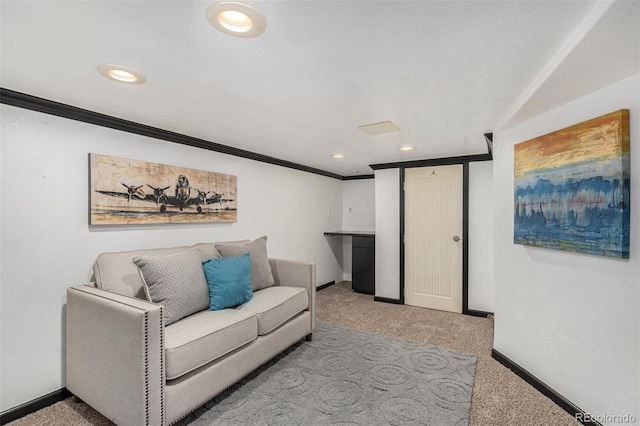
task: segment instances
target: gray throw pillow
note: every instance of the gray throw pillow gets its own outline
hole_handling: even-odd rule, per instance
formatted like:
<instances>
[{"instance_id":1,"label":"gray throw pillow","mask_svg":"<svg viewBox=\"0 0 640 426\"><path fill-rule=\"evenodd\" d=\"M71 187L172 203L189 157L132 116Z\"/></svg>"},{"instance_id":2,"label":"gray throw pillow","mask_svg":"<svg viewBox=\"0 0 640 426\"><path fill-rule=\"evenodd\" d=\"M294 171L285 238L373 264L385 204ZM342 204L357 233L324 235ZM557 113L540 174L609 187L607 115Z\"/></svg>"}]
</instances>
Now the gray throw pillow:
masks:
<instances>
[{"instance_id":1,"label":"gray throw pillow","mask_svg":"<svg viewBox=\"0 0 640 426\"><path fill-rule=\"evenodd\" d=\"M202 265L200 252L197 248L188 251L166 256L135 256L131 259L139 268L145 284L146 293L152 302L163 305L165 325L166 326L194 313L208 309L209 305L209 293L208 286Z\"/></svg>"},{"instance_id":2,"label":"gray throw pillow","mask_svg":"<svg viewBox=\"0 0 640 426\"><path fill-rule=\"evenodd\" d=\"M273 286L275 282L268 259L266 244L267 237L263 236L253 241L243 245L219 243L216 244L216 247L223 258L238 257L248 253L251 255L251 282L253 291Z\"/></svg>"}]
</instances>

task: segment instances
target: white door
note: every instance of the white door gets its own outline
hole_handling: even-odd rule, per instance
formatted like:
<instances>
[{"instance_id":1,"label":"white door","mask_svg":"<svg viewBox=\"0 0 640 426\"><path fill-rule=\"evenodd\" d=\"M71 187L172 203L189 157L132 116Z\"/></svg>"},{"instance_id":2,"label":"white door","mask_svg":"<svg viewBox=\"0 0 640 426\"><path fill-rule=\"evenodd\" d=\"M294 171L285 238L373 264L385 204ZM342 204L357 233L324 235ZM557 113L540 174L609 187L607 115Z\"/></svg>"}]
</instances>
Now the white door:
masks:
<instances>
[{"instance_id":1,"label":"white door","mask_svg":"<svg viewBox=\"0 0 640 426\"><path fill-rule=\"evenodd\" d=\"M460 313L462 313L462 268L463 252L462 229L463 203L463 165L452 165L409 169L405 170L405 304Z\"/></svg>"}]
</instances>

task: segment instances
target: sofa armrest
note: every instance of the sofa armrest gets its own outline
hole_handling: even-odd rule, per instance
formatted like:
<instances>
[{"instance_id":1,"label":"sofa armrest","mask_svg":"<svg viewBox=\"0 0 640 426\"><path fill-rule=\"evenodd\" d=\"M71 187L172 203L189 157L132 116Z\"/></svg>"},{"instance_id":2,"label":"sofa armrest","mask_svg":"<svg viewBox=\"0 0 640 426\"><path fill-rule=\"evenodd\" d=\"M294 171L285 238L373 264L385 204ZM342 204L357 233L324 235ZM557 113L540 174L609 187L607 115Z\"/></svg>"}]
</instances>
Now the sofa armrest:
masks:
<instances>
[{"instance_id":1,"label":"sofa armrest","mask_svg":"<svg viewBox=\"0 0 640 426\"><path fill-rule=\"evenodd\" d=\"M309 308L311 319L311 331L315 330L316 324L315 304L316 296L316 264L311 262L306 262L277 259L269 259L270 264L276 285L284 286L301 287L306 288L309 298Z\"/></svg>"},{"instance_id":2,"label":"sofa armrest","mask_svg":"<svg viewBox=\"0 0 640 426\"><path fill-rule=\"evenodd\" d=\"M116 424L163 425L165 421L164 414L164 330L162 306L146 301L116 294L85 285L67 288L66 336L67 380L66 387L75 395L86 402Z\"/></svg>"}]
</instances>

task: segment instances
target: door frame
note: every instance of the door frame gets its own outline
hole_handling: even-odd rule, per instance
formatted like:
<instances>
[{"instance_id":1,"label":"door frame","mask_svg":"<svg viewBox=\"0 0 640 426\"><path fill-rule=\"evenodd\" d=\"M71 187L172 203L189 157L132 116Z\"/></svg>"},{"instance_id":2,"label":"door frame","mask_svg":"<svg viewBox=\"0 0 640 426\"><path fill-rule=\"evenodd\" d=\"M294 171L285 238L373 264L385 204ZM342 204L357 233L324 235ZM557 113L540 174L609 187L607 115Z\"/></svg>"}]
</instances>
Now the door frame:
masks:
<instances>
[{"instance_id":1,"label":"door frame","mask_svg":"<svg viewBox=\"0 0 640 426\"><path fill-rule=\"evenodd\" d=\"M400 211L399 236L399 260L400 264L399 273L399 300L375 297L376 301L395 303L404 305L405 273L404 269L405 255L404 239L405 229L405 196L404 185L406 168L413 168L459 164L463 166L463 227L462 236L463 240L462 279L462 313L468 315L486 317L492 313L470 309L468 305L469 287L469 250L468 246L469 222L469 162L489 161L493 159L492 152L489 148L489 154L485 154L405 162L381 164L371 166L374 170L388 168L399 168L399 207Z\"/></svg>"}]
</instances>

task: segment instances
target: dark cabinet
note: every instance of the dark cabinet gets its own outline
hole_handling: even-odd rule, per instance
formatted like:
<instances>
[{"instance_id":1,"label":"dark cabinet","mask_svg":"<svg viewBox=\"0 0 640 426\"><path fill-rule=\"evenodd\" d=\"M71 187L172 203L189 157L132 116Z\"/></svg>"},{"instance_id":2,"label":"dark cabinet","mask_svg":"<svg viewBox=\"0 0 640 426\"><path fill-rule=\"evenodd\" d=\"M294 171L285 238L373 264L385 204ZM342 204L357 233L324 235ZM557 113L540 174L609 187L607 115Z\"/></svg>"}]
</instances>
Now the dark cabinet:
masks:
<instances>
[{"instance_id":1,"label":"dark cabinet","mask_svg":"<svg viewBox=\"0 0 640 426\"><path fill-rule=\"evenodd\" d=\"M354 291L368 294L375 294L375 238L371 236L352 236L352 288Z\"/></svg>"}]
</instances>

